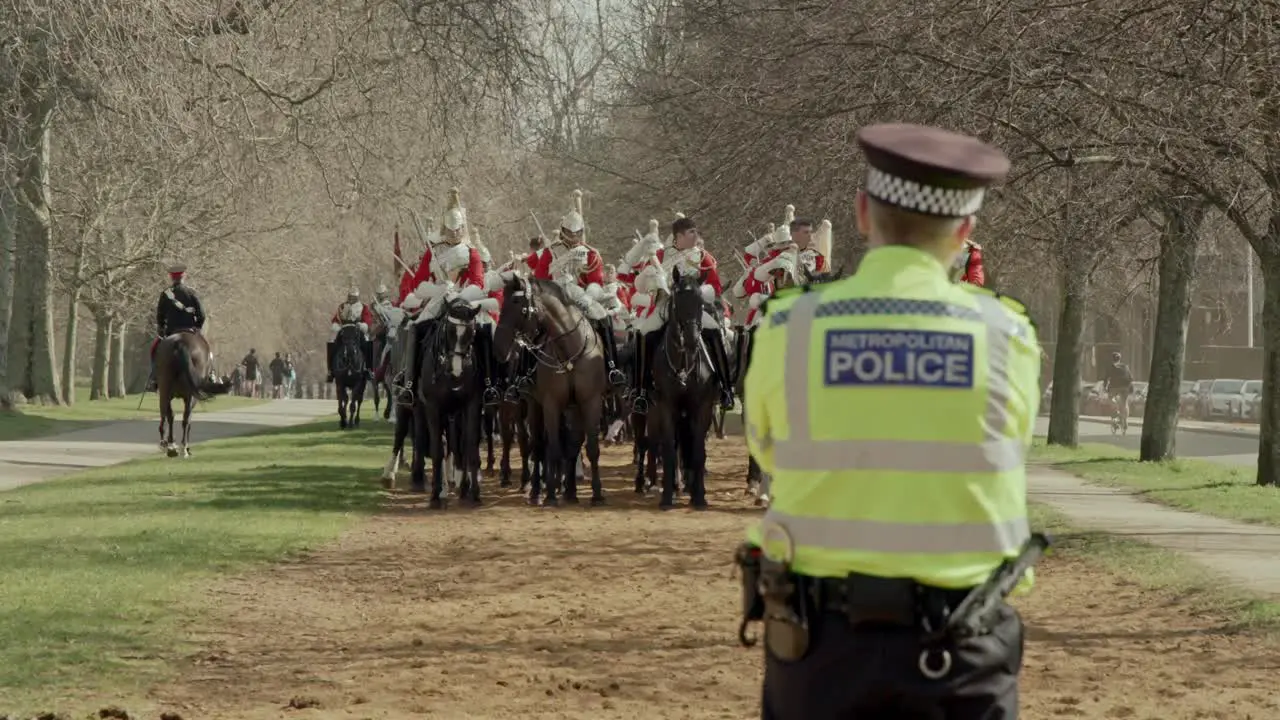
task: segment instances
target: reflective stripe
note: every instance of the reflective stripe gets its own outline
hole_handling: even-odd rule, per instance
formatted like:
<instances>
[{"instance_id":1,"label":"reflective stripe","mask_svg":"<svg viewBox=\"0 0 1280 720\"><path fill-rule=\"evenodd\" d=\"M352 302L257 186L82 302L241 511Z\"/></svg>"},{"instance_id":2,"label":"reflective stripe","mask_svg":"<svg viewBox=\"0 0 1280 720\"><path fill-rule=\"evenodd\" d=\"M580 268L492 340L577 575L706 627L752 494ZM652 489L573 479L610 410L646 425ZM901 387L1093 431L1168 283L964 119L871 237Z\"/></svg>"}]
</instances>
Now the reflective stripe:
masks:
<instances>
[{"instance_id":1,"label":"reflective stripe","mask_svg":"<svg viewBox=\"0 0 1280 720\"><path fill-rule=\"evenodd\" d=\"M775 463L778 469L804 471L836 471L847 469L916 472L1004 473L1022 467L1026 459L1023 439L1007 435L1011 389L1008 364L1011 337L1025 333L997 298L974 294L980 308L976 309L935 301L871 298L843 299L822 303L820 293L805 293L790 308L770 315L771 325L785 323L784 395L789 432L787 440L775 440ZM988 388L983 424L984 439L978 444L940 441L820 439L812 438L809 388L812 327L816 317L905 315L959 318L983 324L987 328Z\"/></svg>"},{"instance_id":2,"label":"reflective stripe","mask_svg":"<svg viewBox=\"0 0 1280 720\"><path fill-rule=\"evenodd\" d=\"M761 523L763 529L776 522L785 527L796 546L820 547L825 549L880 553L923 554L986 553L1006 554L1017 551L1030 536L1027 518L999 522L951 524L922 524L843 519L791 515L770 507Z\"/></svg>"}]
</instances>

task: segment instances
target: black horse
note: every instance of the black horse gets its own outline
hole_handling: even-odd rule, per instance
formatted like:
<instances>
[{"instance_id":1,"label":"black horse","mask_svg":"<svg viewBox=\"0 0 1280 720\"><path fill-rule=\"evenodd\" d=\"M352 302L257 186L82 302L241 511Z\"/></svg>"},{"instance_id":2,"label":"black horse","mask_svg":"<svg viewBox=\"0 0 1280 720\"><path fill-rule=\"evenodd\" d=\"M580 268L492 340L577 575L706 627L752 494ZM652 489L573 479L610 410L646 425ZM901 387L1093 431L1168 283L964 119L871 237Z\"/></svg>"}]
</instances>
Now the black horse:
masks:
<instances>
[{"instance_id":1,"label":"black horse","mask_svg":"<svg viewBox=\"0 0 1280 720\"><path fill-rule=\"evenodd\" d=\"M477 308L464 300L454 300L445 307L444 317L425 326L426 332L420 332L422 362L414 402L414 456L412 470L412 484L415 491L425 490L424 455L429 447L433 472L430 505L433 509L443 508L443 476L446 456L450 456L455 468L463 474L459 487L459 498L480 504L480 443L483 387L475 348Z\"/></svg>"},{"instance_id":2,"label":"black horse","mask_svg":"<svg viewBox=\"0 0 1280 720\"><path fill-rule=\"evenodd\" d=\"M340 429L357 428L360 422L360 410L368 378L368 367L366 361L366 339L357 324L344 324L339 330L335 340L336 351L333 376L337 392Z\"/></svg>"},{"instance_id":3,"label":"black horse","mask_svg":"<svg viewBox=\"0 0 1280 720\"><path fill-rule=\"evenodd\" d=\"M702 339L703 303L698 275L692 273L683 275L677 270L673 274L666 327L653 354L654 409L650 412L647 433L650 443L656 442L661 449L663 460L663 487L659 508L673 508L678 468L683 470L692 508L699 509L707 508L705 483L706 441L721 390L708 350Z\"/></svg>"},{"instance_id":4,"label":"black horse","mask_svg":"<svg viewBox=\"0 0 1280 720\"><path fill-rule=\"evenodd\" d=\"M389 489L394 488L397 474L404 455L404 442L414 427L414 415L412 405L397 400L403 385L403 377L405 353L403 344L398 340L407 336L402 326L395 340L390 343L390 350L384 370L383 379L387 392L387 410L394 413L394 425L392 455L384 467L382 478L384 487Z\"/></svg>"}]
</instances>

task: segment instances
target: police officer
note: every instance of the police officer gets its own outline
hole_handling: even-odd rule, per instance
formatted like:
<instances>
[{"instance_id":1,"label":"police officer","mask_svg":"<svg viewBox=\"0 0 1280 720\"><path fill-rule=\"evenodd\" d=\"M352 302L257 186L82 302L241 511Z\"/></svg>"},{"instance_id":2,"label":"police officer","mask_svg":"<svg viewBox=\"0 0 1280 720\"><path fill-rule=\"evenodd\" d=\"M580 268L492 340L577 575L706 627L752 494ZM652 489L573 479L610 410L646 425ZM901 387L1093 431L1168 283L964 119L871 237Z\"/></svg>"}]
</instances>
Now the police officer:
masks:
<instances>
[{"instance_id":1,"label":"police officer","mask_svg":"<svg viewBox=\"0 0 1280 720\"><path fill-rule=\"evenodd\" d=\"M201 330L206 322L205 314L200 300L196 292L184 283L186 266L182 264L175 264L168 268L171 286L162 292L158 301L156 315L157 336L150 345L151 369L148 391L155 391L155 351L161 339L175 333L188 330Z\"/></svg>"},{"instance_id":2,"label":"police officer","mask_svg":"<svg viewBox=\"0 0 1280 720\"><path fill-rule=\"evenodd\" d=\"M948 271L972 229L987 186L1004 179L1010 165L1003 153L973 138L923 126L898 124L864 127L857 136L869 163L865 190L857 195L858 225L871 247L854 278L783 293L767 303L746 378L746 419L750 452L772 479L770 508L738 555L757 559L764 606L766 658L762 717L768 720L884 718L1006 719L1017 717L1017 681L1023 646L1022 622L999 593L973 633L947 632L962 600L1010 558L1028 556L1025 462L1038 404L1039 351L1035 331L1021 304L975 286L950 282ZM1015 579L1023 576L1021 565L1000 572Z\"/></svg>"}]
</instances>

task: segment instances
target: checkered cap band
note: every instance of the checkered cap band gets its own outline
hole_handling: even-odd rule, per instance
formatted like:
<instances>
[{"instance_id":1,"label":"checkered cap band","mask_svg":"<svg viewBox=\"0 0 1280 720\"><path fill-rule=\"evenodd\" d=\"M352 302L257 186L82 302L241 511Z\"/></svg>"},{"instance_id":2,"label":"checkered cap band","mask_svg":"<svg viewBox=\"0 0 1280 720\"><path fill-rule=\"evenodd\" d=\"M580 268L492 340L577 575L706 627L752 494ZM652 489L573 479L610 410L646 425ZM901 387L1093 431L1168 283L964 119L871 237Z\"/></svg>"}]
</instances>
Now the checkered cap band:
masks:
<instances>
[{"instance_id":1,"label":"checkered cap band","mask_svg":"<svg viewBox=\"0 0 1280 720\"><path fill-rule=\"evenodd\" d=\"M935 187L897 177L874 168L868 168L866 191L868 195L882 202L909 210L929 215L948 217L965 217L975 214L980 208L984 199L985 189L959 189Z\"/></svg>"}]
</instances>

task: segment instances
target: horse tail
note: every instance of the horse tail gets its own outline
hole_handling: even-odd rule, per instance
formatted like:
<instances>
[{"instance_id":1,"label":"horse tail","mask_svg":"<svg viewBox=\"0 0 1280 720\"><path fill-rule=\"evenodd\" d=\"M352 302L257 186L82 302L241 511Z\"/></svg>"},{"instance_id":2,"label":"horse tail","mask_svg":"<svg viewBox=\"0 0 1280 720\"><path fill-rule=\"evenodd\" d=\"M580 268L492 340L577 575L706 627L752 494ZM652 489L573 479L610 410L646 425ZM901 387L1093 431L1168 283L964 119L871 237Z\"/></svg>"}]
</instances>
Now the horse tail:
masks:
<instances>
[{"instance_id":1,"label":"horse tail","mask_svg":"<svg viewBox=\"0 0 1280 720\"><path fill-rule=\"evenodd\" d=\"M178 341L175 345L175 355L181 369L186 373L189 386L192 390L193 397L200 401L206 401L217 395L225 394L231 391L231 384L219 382L211 379L199 377L189 349L185 343Z\"/></svg>"}]
</instances>

